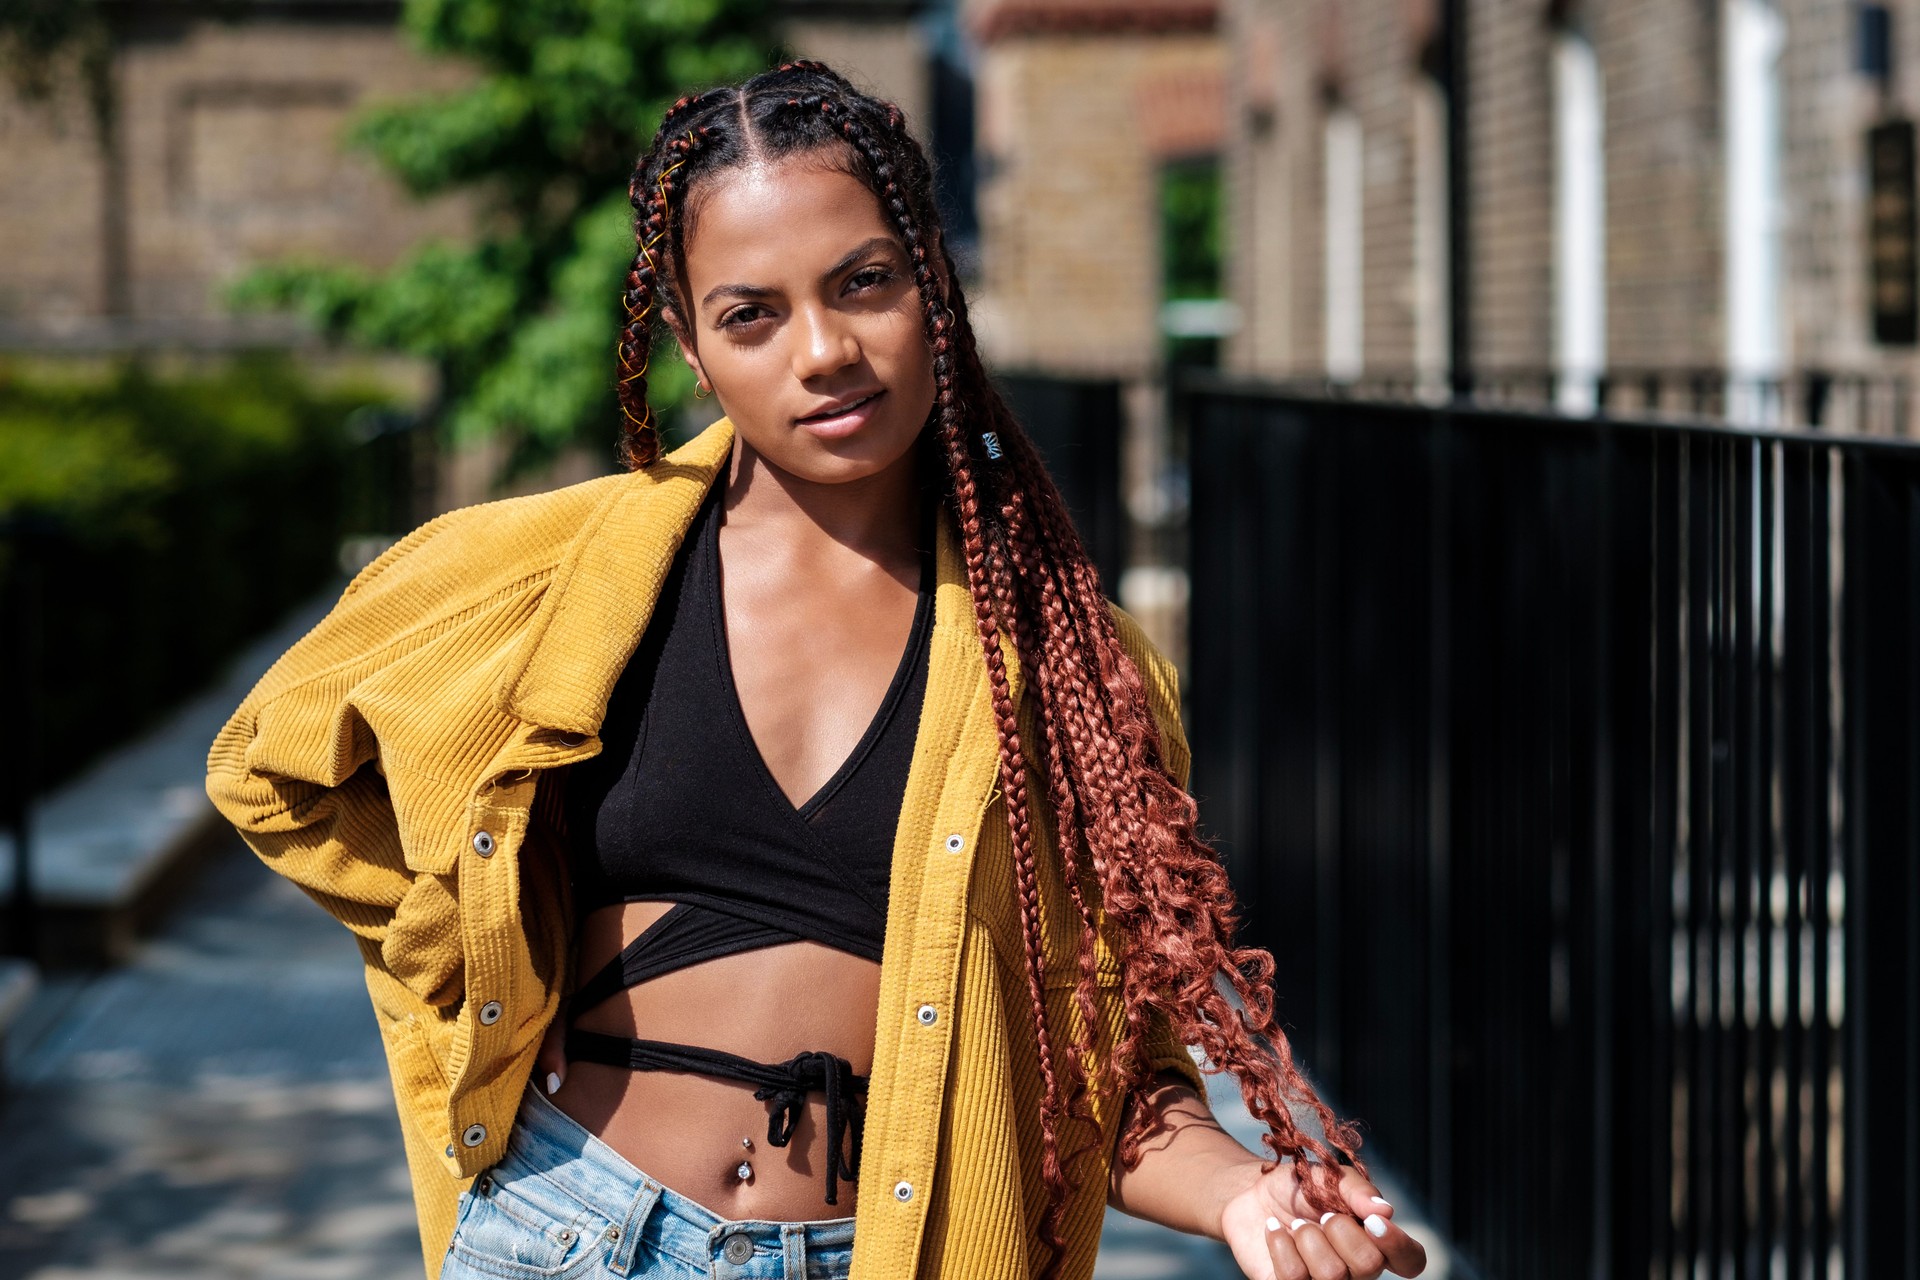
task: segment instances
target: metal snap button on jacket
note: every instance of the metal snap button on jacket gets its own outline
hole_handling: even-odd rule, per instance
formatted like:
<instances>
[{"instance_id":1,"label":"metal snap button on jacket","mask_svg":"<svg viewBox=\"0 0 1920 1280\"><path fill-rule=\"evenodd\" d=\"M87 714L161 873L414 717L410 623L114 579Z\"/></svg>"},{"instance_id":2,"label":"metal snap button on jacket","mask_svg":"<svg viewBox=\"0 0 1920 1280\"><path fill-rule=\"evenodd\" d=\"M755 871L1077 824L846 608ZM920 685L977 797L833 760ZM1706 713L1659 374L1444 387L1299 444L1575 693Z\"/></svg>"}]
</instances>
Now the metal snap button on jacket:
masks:
<instances>
[{"instance_id":1,"label":"metal snap button on jacket","mask_svg":"<svg viewBox=\"0 0 1920 1280\"><path fill-rule=\"evenodd\" d=\"M487 1131L484 1125L476 1123L470 1126L463 1132L462 1141L468 1147L477 1147L486 1141Z\"/></svg>"},{"instance_id":2,"label":"metal snap button on jacket","mask_svg":"<svg viewBox=\"0 0 1920 1280\"><path fill-rule=\"evenodd\" d=\"M483 830L476 833L472 839L472 845L476 852L485 857L491 856L495 849L495 838L488 832Z\"/></svg>"},{"instance_id":3,"label":"metal snap button on jacket","mask_svg":"<svg viewBox=\"0 0 1920 1280\"><path fill-rule=\"evenodd\" d=\"M736 1233L727 1237L724 1243L722 1252L726 1261L735 1265L743 1265L751 1259L754 1249L751 1239L745 1234Z\"/></svg>"},{"instance_id":4,"label":"metal snap button on jacket","mask_svg":"<svg viewBox=\"0 0 1920 1280\"><path fill-rule=\"evenodd\" d=\"M484 1025L490 1026L498 1022L503 1013L503 1008L499 1001L488 1001L479 1009L479 1020Z\"/></svg>"},{"instance_id":5,"label":"metal snap button on jacket","mask_svg":"<svg viewBox=\"0 0 1920 1280\"><path fill-rule=\"evenodd\" d=\"M919 1007L917 1014L918 1020L923 1026L932 1026L937 1022L938 1013L934 1006L926 1003Z\"/></svg>"}]
</instances>

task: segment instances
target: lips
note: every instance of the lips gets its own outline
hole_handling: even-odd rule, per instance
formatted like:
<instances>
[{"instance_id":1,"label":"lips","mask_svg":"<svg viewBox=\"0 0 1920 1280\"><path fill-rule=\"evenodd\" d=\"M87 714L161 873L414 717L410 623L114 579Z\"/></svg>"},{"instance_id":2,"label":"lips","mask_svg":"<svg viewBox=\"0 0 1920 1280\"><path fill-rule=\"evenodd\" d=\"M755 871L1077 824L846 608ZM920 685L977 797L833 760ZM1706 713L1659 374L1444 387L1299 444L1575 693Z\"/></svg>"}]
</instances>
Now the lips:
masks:
<instances>
[{"instance_id":1,"label":"lips","mask_svg":"<svg viewBox=\"0 0 1920 1280\"><path fill-rule=\"evenodd\" d=\"M802 417L798 418L799 422L818 422L841 416L857 409L881 394L883 389L879 389L844 398Z\"/></svg>"}]
</instances>

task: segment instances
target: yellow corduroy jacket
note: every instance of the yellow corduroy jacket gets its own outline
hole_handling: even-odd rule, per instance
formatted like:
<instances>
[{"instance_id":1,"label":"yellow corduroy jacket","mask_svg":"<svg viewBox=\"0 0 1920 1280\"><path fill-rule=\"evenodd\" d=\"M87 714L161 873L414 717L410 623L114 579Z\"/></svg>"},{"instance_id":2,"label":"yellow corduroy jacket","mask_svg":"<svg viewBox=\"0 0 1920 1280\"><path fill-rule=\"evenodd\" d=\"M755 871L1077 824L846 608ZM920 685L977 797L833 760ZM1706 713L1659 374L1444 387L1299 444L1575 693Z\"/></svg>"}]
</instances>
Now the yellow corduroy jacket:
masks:
<instances>
[{"instance_id":1,"label":"yellow corduroy jacket","mask_svg":"<svg viewBox=\"0 0 1920 1280\"><path fill-rule=\"evenodd\" d=\"M330 613L264 674L211 745L207 792L265 862L300 886L357 936L396 1091L429 1277L438 1275L464 1187L502 1153L538 1047L567 989L573 940L556 771L595 754L606 702L644 628L675 551L733 443L724 419L648 470L458 510L424 524L356 575ZM937 590L926 694L896 836L856 1222L854 1280L1026 1278L1041 1260L1034 1231L1044 1200L1038 1141L1039 1076L990 698L955 528L942 519L936 544ZM1071 998L1078 935L1045 813L1037 813L1049 1014L1063 1034L1079 1024ZM1174 670L1118 609L1120 636L1151 691L1167 763L1184 784L1187 762ZM1085 1167L1067 1218L1067 1278L1091 1273L1107 1187L1104 1167ZM1123 1025L1118 948L1102 930L1099 1043L1109 1044ZM1161 1025L1150 1065L1200 1079L1190 1057ZM1110 1160L1119 1106L1099 1108Z\"/></svg>"}]
</instances>

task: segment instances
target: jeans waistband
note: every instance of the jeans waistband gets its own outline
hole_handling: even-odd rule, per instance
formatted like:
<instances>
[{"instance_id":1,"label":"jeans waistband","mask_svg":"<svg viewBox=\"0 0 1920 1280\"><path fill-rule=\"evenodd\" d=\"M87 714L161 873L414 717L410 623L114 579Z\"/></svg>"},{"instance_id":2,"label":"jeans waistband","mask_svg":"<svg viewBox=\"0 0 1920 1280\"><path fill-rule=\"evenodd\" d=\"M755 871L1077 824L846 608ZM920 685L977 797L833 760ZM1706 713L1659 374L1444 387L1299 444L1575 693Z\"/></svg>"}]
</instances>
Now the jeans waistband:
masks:
<instances>
[{"instance_id":1,"label":"jeans waistband","mask_svg":"<svg viewBox=\"0 0 1920 1280\"><path fill-rule=\"evenodd\" d=\"M644 1234L649 1244L695 1267L716 1266L715 1275L729 1272L727 1250L741 1236L763 1257L776 1252L802 1268L844 1274L853 1242L853 1218L797 1222L726 1219L646 1174L560 1109L530 1084L522 1100L506 1153L492 1172L498 1178L537 1177L547 1191L565 1197L609 1224L616 1244L608 1265L615 1275L627 1275Z\"/></svg>"}]
</instances>

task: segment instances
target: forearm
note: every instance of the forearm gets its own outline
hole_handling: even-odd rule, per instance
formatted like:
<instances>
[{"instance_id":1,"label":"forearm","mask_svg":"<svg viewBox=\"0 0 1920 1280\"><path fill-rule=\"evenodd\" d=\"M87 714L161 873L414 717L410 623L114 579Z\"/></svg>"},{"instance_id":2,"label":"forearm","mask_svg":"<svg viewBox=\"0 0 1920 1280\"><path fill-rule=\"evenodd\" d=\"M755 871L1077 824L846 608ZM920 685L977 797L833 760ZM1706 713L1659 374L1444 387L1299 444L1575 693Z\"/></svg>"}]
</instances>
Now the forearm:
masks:
<instances>
[{"instance_id":1,"label":"forearm","mask_svg":"<svg viewBox=\"0 0 1920 1280\"><path fill-rule=\"evenodd\" d=\"M1263 1160L1221 1129L1202 1096L1176 1074L1163 1071L1144 1103L1156 1113L1143 1138L1138 1164L1128 1170L1116 1159L1111 1172L1108 1202L1125 1213L1184 1232L1220 1239L1222 1212L1228 1201L1251 1185L1259 1176Z\"/></svg>"}]
</instances>

